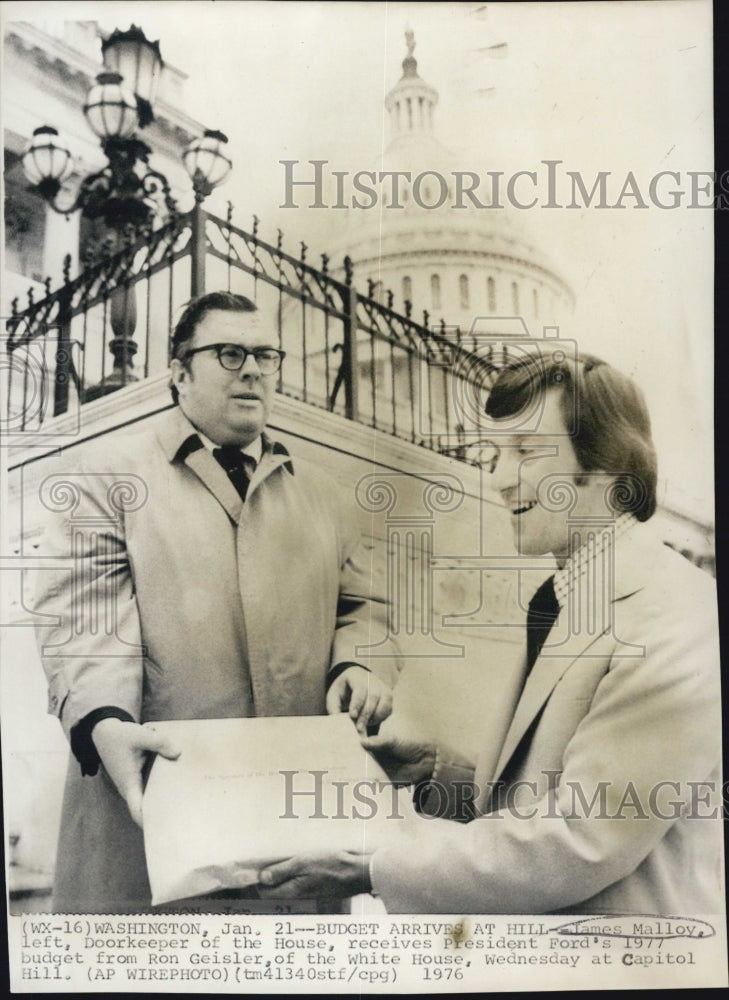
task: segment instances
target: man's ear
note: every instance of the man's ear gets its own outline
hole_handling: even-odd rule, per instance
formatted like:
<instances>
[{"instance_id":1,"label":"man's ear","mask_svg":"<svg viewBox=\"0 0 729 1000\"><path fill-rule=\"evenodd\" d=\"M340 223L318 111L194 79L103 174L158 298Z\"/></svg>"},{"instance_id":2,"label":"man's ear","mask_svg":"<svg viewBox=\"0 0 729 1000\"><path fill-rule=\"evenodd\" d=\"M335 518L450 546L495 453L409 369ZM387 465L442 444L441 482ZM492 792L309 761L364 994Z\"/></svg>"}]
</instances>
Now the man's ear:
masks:
<instances>
[{"instance_id":1,"label":"man's ear","mask_svg":"<svg viewBox=\"0 0 729 1000\"><path fill-rule=\"evenodd\" d=\"M601 469L593 469L591 470L581 470L573 474L573 481L576 486L584 487L589 485L594 486L595 490L605 489L612 482L616 479L615 475L608 473Z\"/></svg>"},{"instance_id":2,"label":"man's ear","mask_svg":"<svg viewBox=\"0 0 729 1000\"><path fill-rule=\"evenodd\" d=\"M620 484L620 477L613 473L609 473L601 469L597 469L586 472L579 472L574 475L575 486L582 487L582 496L585 504L593 505L595 511L614 517L623 510L623 506L616 506L616 500L623 491Z\"/></svg>"},{"instance_id":3,"label":"man's ear","mask_svg":"<svg viewBox=\"0 0 729 1000\"><path fill-rule=\"evenodd\" d=\"M184 363L180 359L173 358L170 363L170 369L171 383L180 391L181 387L191 378L191 373Z\"/></svg>"}]
</instances>

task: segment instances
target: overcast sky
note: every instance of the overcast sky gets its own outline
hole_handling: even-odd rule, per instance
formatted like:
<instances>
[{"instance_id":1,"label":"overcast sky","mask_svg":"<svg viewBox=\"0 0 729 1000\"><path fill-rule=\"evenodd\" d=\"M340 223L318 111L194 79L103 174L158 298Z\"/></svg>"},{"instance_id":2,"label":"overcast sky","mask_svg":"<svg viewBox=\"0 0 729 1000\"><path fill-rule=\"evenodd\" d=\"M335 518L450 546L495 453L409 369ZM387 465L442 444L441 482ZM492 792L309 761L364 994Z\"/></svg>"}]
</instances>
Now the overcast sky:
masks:
<instances>
[{"instance_id":1,"label":"overcast sky","mask_svg":"<svg viewBox=\"0 0 729 1000\"><path fill-rule=\"evenodd\" d=\"M305 232L313 248L325 249L327 213L276 209L283 200L283 159L327 159L331 169L372 169L389 137L383 98L400 76L406 25L414 29L419 74L440 92L435 132L453 155L453 169L487 171L543 170L540 160L563 160L562 170L581 171L589 190L598 171L611 171L611 201L615 201L630 170L647 201L649 180L659 171L679 171L677 187L689 192L688 171L709 171L712 165L711 3L707 0L641 0L637 2L480 4L473 3L174 2L5 4L5 17L100 19L104 26L126 28L133 21L161 43L163 57L187 73L185 111L230 135L235 174L218 197L234 201L237 223L246 227L254 210L261 219L261 235L273 238L278 224L293 238ZM635 199L624 198L624 210L529 209L518 220L565 274L577 294L577 312L563 333L633 374L646 392L653 416L663 479L669 482L668 500L685 509L712 516L712 212L685 205L677 210L634 209ZM504 41L509 46L506 58L492 59L482 50Z\"/></svg>"}]
</instances>

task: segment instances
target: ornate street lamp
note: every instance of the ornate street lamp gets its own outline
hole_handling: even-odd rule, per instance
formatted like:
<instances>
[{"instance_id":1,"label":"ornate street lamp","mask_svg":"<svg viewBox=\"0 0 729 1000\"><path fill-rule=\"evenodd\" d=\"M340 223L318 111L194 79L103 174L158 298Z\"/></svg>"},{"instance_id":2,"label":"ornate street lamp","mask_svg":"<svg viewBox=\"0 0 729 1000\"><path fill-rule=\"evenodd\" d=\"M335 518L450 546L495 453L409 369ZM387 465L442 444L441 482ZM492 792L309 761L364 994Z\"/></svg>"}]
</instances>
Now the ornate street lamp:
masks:
<instances>
[{"instance_id":1,"label":"ornate street lamp","mask_svg":"<svg viewBox=\"0 0 729 1000\"><path fill-rule=\"evenodd\" d=\"M133 25L125 32L116 30L101 44L105 70L98 75L83 107L88 124L99 138L108 163L103 169L82 179L76 194L65 201L60 196L65 184L74 172L73 157L53 126L45 125L35 130L22 160L26 176L54 211L67 215L79 210L89 219L102 218L108 229L118 232L139 231L153 219L159 207L154 201L162 196L167 214L177 210L166 176L149 166L150 147L134 133L154 121L153 105L163 64L158 43L147 40L142 30ZM197 201L226 180L232 164L221 148L228 140L221 132L206 132L204 136L193 140L183 155L183 161L193 182Z\"/></svg>"},{"instance_id":2,"label":"ornate street lamp","mask_svg":"<svg viewBox=\"0 0 729 1000\"><path fill-rule=\"evenodd\" d=\"M27 179L36 187L46 200L50 201L55 198L63 183L72 175L74 168L73 160L69 151L58 139L58 131L50 126L43 126L33 131L33 137L22 158L22 166Z\"/></svg>"},{"instance_id":3,"label":"ornate street lamp","mask_svg":"<svg viewBox=\"0 0 729 1000\"><path fill-rule=\"evenodd\" d=\"M119 74L127 83L137 98L140 126L143 127L153 120L153 108L163 64L158 42L150 42L139 27L132 25L127 32L114 31L111 36L102 42L102 58L107 71Z\"/></svg>"},{"instance_id":4,"label":"ornate street lamp","mask_svg":"<svg viewBox=\"0 0 729 1000\"><path fill-rule=\"evenodd\" d=\"M226 180L232 168L232 162L226 153L224 148L228 141L227 137L221 132L208 129L201 138L192 140L183 154L183 162L186 170L192 181L198 203L208 196L212 190Z\"/></svg>"},{"instance_id":5,"label":"ornate street lamp","mask_svg":"<svg viewBox=\"0 0 729 1000\"><path fill-rule=\"evenodd\" d=\"M158 42L149 42L141 29L133 25L125 32L116 30L101 44L105 71L99 74L82 108L89 126L99 138L108 163L100 170L81 179L75 194L65 186L75 169L70 149L51 125L36 128L21 160L27 178L53 211L67 215L79 210L88 220L102 219L107 230L106 249L121 243L121 237L137 237L153 224L155 217L173 215L178 210L166 176L148 165L152 149L135 134L154 120L153 105L163 64ZM133 340L136 311L133 287L129 286L112 292L111 324L115 335L110 343L115 369L101 384L86 391L88 400L137 380L132 361L138 347ZM233 164L223 149L228 139L222 132L206 131L203 136L193 140L182 155L183 163L193 183L196 210L199 214L202 200L227 179Z\"/></svg>"}]
</instances>

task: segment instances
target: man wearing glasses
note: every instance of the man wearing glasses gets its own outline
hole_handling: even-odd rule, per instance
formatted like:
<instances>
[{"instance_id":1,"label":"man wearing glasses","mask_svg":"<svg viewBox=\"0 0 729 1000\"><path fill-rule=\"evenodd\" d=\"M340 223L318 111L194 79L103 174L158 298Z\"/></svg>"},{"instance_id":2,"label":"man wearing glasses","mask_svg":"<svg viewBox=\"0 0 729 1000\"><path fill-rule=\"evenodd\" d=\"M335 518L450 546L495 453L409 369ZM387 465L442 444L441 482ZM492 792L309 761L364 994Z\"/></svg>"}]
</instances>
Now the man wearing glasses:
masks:
<instances>
[{"instance_id":1,"label":"man wearing glasses","mask_svg":"<svg viewBox=\"0 0 729 1000\"><path fill-rule=\"evenodd\" d=\"M391 714L391 660L378 659L370 669L356 662L355 647L370 644L385 611L384 601L372 590L359 532L325 474L290 454L265 433L282 359L273 327L246 297L217 291L190 302L181 317L172 339L171 388L176 407L155 418L150 430L105 441L102 451L90 452L73 483L79 499L70 516L57 517L47 540L52 552L67 553L73 523L95 525L76 537L74 573L41 573L36 611L57 617L59 624L38 628L50 690L50 709L59 716L73 752L66 786L53 907L57 912L138 912L151 906L141 828L142 766L149 750L173 757L177 752L145 724L159 720L308 715L348 711L362 733ZM113 630L83 627L83 609L100 596L105 619L116 618ZM120 491L137 493L126 510Z\"/></svg>"}]
</instances>

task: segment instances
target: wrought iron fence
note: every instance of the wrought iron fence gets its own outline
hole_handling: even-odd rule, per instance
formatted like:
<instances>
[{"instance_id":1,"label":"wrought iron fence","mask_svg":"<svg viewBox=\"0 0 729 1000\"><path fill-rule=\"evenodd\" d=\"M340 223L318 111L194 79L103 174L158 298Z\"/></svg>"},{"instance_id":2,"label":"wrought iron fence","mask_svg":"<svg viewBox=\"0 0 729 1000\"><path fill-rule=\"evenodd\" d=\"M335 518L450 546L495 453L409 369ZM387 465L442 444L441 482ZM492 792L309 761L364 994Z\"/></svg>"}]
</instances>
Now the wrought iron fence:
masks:
<instances>
[{"instance_id":1,"label":"wrought iron fence","mask_svg":"<svg viewBox=\"0 0 729 1000\"><path fill-rule=\"evenodd\" d=\"M71 402L84 403L166 370L169 360L169 333L184 302L203 291L223 288L250 296L265 314L274 317L278 342L288 355L279 377L278 391L401 438L467 458L463 429L464 402L482 394L505 355L497 357L494 350L476 355L458 327L430 326L427 311L418 323L408 302L403 316L392 309L392 292L375 298L372 281L364 294L355 287L352 261L346 257L341 268L331 272L327 255L322 255L317 268L306 258L307 246L302 243L297 257L285 251L280 230L274 246L259 237L256 217L249 233L232 224L232 206L224 220L198 208L84 269L76 279L70 278L68 257L61 286L36 302L31 292L24 310L15 300L7 327L7 427L15 431L37 430L49 417L65 414ZM469 406L469 432L476 430L482 406Z\"/></svg>"}]
</instances>

